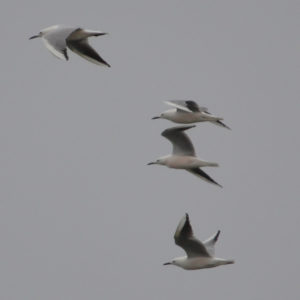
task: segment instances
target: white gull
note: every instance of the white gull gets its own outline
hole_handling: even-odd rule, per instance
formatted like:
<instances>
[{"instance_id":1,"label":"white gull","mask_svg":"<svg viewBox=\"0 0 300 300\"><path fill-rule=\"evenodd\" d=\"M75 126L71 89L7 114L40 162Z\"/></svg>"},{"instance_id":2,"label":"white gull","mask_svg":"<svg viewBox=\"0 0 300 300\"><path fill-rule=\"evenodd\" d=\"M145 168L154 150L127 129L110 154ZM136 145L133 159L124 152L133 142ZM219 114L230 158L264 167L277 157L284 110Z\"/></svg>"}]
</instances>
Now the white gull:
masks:
<instances>
[{"instance_id":1,"label":"white gull","mask_svg":"<svg viewBox=\"0 0 300 300\"><path fill-rule=\"evenodd\" d=\"M100 65L105 65L111 67L88 43L88 37L108 34L100 31L88 30L77 27L70 27L62 25L55 25L42 30L38 35L31 36L30 39L41 37L44 41L45 45L50 52L59 59L68 60L67 47L74 52L91 62Z\"/></svg>"},{"instance_id":2,"label":"white gull","mask_svg":"<svg viewBox=\"0 0 300 300\"><path fill-rule=\"evenodd\" d=\"M156 161L148 163L149 166L155 164L160 165L164 165L170 168L179 169L184 169L195 175L208 182L223 187L219 184L201 169L201 167L216 167L219 165L214 162L210 162L202 160L196 157L196 155L193 144L189 138L184 132L186 130L195 127L195 124L190 126L182 126L174 127L167 129L162 132L162 136L168 139L173 145L173 153L169 155L158 158Z\"/></svg>"},{"instance_id":3,"label":"white gull","mask_svg":"<svg viewBox=\"0 0 300 300\"><path fill-rule=\"evenodd\" d=\"M184 249L187 255L182 257L175 258L171 261L164 264L165 265L174 265L182 268L188 270L194 270L199 269L216 267L221 265L232 264L234 263L234 261L215 257L214 250L215 243L218 239L220 232L220 230L214 235L208 239L203 242L194 237L192 228L190 223L188 214L185 215L178 224L174 237L176 244Z\"/></svg>"},{"instance_id":4,"label":"white gull","mask_svg":"<svg viewBox=\"0 0 300 300\"><path fill-rule=\"evenodd\" d=\"M176 123L180 123L187 124L198 122L203 122L207 121L217 125L225 128L230 129L229 127L222 122L223 118L213 115L209 113L207 108L199 106L195 101L189 100L173 100L167 101L165 103L176 108L165 111L158 116L153 117L152 119L166 119Z\"/></svg>"}]
</instances>

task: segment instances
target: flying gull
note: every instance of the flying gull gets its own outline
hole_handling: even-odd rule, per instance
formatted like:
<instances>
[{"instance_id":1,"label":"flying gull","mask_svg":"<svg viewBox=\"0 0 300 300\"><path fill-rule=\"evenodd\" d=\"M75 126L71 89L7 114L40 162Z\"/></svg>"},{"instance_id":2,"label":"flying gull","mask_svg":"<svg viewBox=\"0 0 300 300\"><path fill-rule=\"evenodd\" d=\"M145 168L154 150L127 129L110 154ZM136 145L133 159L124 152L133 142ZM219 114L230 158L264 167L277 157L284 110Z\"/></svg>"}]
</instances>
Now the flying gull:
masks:
<instances>
[{"instance_id":1,"label":"flying gull","mask_svg":"<svg viewBox=\"0 0 300 300\"><path fill-rule=\"evenodd\" d=\"M104 65L111 67L106 61L102 59L96 51L89 45L88 41L88 37L105 35L106 33L99 31L88 30L77 27L69 27L62 25L54 25L43 30L37 35L30 37L30 39L41 37L43 40L47 48L52 54L60 59L68 60L67 47L74 52L91 62L100 65Z\"/></svg>"},{"instance_id":2,"label":"flying gull","mask_svg":"<svg viewBox=\"0 0 300 300\"><path fill-rule=\"evenodd\" d=\"M166 119L178 123L188 124L198 122L203 122L208 121L212 123L225 128L230 129L229 127L222 122L223 118L218 117L213 115L209 113L207 108L199 106L195 101L189 100L172 100L170 101L166 101L165 103L171 106L175 107L164 112L160 114L160 116L153 117L152 119Z\"/></svg>"},{"instance_id":3,"label":"flying gull","mask_svg":"<svg viewBox=\"0 0 300 300\"><path fill-rule=\"evenodd\" d=\"M215 257L214 250L215 243L217 242L220 232L220 230L214 235L208 239L203 242L194 237L192 228L189 220L189 216L190 215L186 214L181 220L178 225L174 236L175 244L183 248L187 255L182 257L175 258L171 261L164 264L165 265L175 265L184 269L189 270L193 270L206 268L210 268L222 265L231 264L235 261Z\"/></svg>"},{"instance_id":4,"label":"flying gull","mask_svg":"<svg viewBox=\"0 0 300 300\"><path fill-rule=\"evenodd\" d=\"M191 141L184 131L196 126L194 125L191 126L180 126L167 129L163 131L161 135L168 139L173 145L173 154L158 158L156 161L148 163L148 165L156 164L160 165L164 165L170 168L179 169L184 169L208 182L223 187L215 181L207 174L200 167L212 166L210 167L216 167L219 165L217 163L204 161L197 158L193 145Z\"/></svg>"}]
</instances>

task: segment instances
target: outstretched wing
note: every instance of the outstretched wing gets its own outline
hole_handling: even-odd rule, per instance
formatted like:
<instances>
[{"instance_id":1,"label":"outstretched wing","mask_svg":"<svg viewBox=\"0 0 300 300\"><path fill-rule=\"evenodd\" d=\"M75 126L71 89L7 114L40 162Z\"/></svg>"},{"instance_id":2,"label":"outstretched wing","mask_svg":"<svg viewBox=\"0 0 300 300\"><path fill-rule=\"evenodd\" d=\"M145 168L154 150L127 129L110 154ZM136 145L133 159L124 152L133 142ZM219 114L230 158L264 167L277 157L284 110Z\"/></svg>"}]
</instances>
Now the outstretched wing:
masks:
<instances>
[{"instance_id":1,"label":"outstretched wing","mask_svg":"<svg viewBox=\"0 0 300 300\"><path fill-rule=\"evenodd\" d=\"M206 173L200 168L194 168L190 169L186 169L186 170L195 175L208 182L219 186L219 187L223 187L221 185L214 180Z\"/></svg>"},{"instance_id":2,"label":"outstretched wing","mask_svg":"<svg viewBox=\"0 0 300 300\"><path fill-rule=\"evenodd\" d=\"M84 30L80 28L78 28L68 37L66 41L68 46L72 51L91 62L100 65L105 65L109 67L111 66L92 48L88 42L87 38L91 36L97 36L106 34L98 31Z\"/></svg>"},{"instance_id":3,"label":"outstretched wing","mask_svg":"<svg viewBox=\"0 0 300 300\"><path fill-rule=\"evenodd\" d=\"M191 125L193 126L184 126L174 127L167 129L162 132L162 136L163 136L169 140L173 145L173 154L176 155L191 156L195 156L195 151L192 143L188 136L183 132L186 130L195 127L195 125Z\"/></svg>"},{"instance_id":4,"label":"outstretched wing","mask_svg":"<svg viewBox=\"0 0 300 300\"><path fill-rule=\"evenodd\" d=\"M205 257L209 257L210 255L205 247L202 242L197 239L193 236L193 231L189 220L189 216L190 215L186 214L185 215L181 220L178 225L175 233L174 238L176 245L177 245L183 248L187 254L188 257L196 257L200 256Z\"/></svg>"},{"instance_id":5,"label":"outstretched wing","mask_svg":"<svg viewBox=\"0 0 300 300\"><path fill-rule=\"evenodd\" d=\"M186 111L187 112L207 112L207 108L198 106L198 105L195 101L191 100L172 100L164 102L167 104L177 108L177 109Z\"/></svg>"},{"instance_id":6,"label":"outstretched wing","mask_svg":"<svg viewBox=\"0 0 300 300\"><path fill-rule=\"evenodd\" d=\"M220 234L220 230L218 230L217 233L212 236L203 242L203 243L206 248L208 252L211 256L214 256L215 252L215 247L214 249L215 243L216 243L218 239Z\"/></svg>"},{"instance_id":7,"label":"outstretched wing","mask_svg":"<svg viewBox=\"0 0 300 300\"><path fill-rule=\"evenodd\" d=\"M221 121L219 120L215 120L217 121L210 121L216 125L226 128L230 130L232 129L229 127Z\"/></svg>"},{"instance_id":8,"label":"outstretched wing","mask_svg":"<svg viewBox=\"0 0 300 300\"><path fill-rule=\"evenodd\" d=\"M74 29L70 28L65 28L57 27L57 29L55 29L45 34L42 38L48 50L55 56L59 58L64 60L68 60L67 49L66 39L69 35Z\"/></svg>"}]
</instances>

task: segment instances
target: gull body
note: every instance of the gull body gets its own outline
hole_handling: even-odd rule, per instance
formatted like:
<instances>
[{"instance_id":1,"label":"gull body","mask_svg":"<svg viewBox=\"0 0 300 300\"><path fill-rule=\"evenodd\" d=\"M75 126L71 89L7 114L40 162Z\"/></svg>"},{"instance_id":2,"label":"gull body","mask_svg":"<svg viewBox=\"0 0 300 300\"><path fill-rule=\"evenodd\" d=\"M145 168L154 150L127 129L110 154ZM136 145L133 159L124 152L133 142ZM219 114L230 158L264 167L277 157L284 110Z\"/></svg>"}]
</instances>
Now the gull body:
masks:
<instances>
[{"instance_id":1,"label":"gull body","mask_svg":"<svg viewBox=\"0 0 300 300\"><path fill-rule=\"evenodd\" d=\"M174 108L175 109L170 109L163 112L160 116L160 118L166 119L172 121L176 123L188 124L192 123L208 121L215 121L222 120L222 118L214 117L216 116L209 115L203 112L195 112L193 113L182 110L181 110Z\"/></svg>"},{"instance_id":2,"label":"gull body","mask_svg":"<svg viewBox=\"0 0 300 300\"><path fill-rule=\"evenodd\" d=\"M186 170L191 173L210 183L217 185L221 187L220 185L201 169L201 167L216 167L219 165L214 162L210 162L197 158L193 145L191 141L184 131L196 126L194 125L190 126L182 126L174 127L167 129L162 132L162 136L166 138L172 143L173 147L173 153L159 158L156 161L148 163L148 165L154 165L152 164L163 165L175 169L182 169Z\"/></svg>"},{"instance_id":3,"label":"gull body","mask_svg":"<svg viewBox=\"0 0 300 300\"><path fill-rule=\"evenodd\" d=\"M195 168L202 167L210 166L217 167L218 165L217 163L205 161L200 159L193 156L172 155L169 155L162 157L157 160L157 164L159 164L164 165L170 168L179 169Z\"/></svg>"},{"instance_id":4,"label":"gull body","mask_svg":"<svg viewBox=\"0 0 300 300\"><path fill-rule=\"evenodd\" d=\"M188 270L193 270L206 268L210 268L222 265L231 264L235 261L215 257L215 251L214 246L217 241L220 234L220 231L205 241L203 243L194 237L192 228L190 223L188 214L186 214L181 220L178 225L175 233L174 238L176 244L184 249L187 255L186 256L174 258L173 260L164 264L165 265L174 265L182 268Z\"/></svg>"},{"instance_id":5,"label":"gull body","mask_svg":"<svg viewBox=\"0 0 300 300\"><path fill-rule=\"evenodd\" d=\"M174 100L170 101L166 101L165 103L171 106L175 107L175 108L167 110L160 114L160 116L153 117L152 119L166 119L176 123L188 124L193 123L199 122L203 122L207 121L217 125L225 128L230 129L229 127L222 122L223 118L215 116L209 113L207 108L199 106L195 101L189 100Z\"/></svg>"},{"instance_id":6,"label":"gull body","mask_svg":"<svg viewBox=\"0 0 300 300\"><path fill-rule=\"evenodd\" d=\"M188 256L184 256L182 257L178 257L173 259L171 263L165 263L164 265L172 264L182 268L186 270L194 270L206 268L211 268L227 264L231 264L235 263L233 261L219 258L211 257L201 257L189 258Z\"/></svg>"},{"instance_id":7,"label":"gull body","mask_svg":"<svg viewBox=\"0 0 300 300\"><path fill-rule=\"evenodd\" d=\"M67 49L68 48L85 59L93 63L100 65L111 66L88 44L88 38L94 36L98 36L108 34L100 31L89 30L78 27L70 27L63 25L55 25L44 29L37 35L30 37L30 39L38 38L41 37L47 49L56 57L63 60L69 60Z\"/></svg>"}]
</instances>

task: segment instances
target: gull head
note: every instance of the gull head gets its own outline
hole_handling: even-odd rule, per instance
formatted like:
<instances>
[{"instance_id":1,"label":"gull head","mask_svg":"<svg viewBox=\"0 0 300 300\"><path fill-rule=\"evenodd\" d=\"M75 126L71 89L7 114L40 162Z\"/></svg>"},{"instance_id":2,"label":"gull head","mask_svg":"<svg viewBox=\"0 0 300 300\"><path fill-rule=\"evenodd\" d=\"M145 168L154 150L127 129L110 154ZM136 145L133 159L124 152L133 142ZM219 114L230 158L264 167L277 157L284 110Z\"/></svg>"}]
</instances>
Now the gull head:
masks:
<instances>
[{"instance_id":1,"label":"gull head","mask_svg":"<svg viewBox=\"0 0 300 300\"><path fill-rule=\"evenodd\" d=\"M162 117L160 116L156 116L151 118L153 119L151 120L159 119Z\"/></svg>"},{"instance_id":2,"label":"gull head","mask_svg":"<svg viewBox=\"0 0 300 300\"><path fill-rule=\"evenodd\" d=\"M33 36L29 38L30 40L33 39L37 38L42 37L47 33L48 33L58 28L60 26L58 25L53 25L55 26L51 26L44 29L38 33L39 34Z\"/></svg>"},{"instance_id":3,"label":"gull head","mask_svg":"<svg viewBox=\"0 0 300 300\"><path fill-rule=\"evenodd\" d=\"M29 40L37 38L42 37L42 32L41 32L38 34L30 37Z\"/></svg>"},{"instance_id":4,"label":"gull head","mask_svg":"<svg viewBox=\"0 0 300 300\"><path fill-rule=\"evenodd\" d=\"M176 260L176 259L169 262L167 262L163 264L164 266L169 265L176 265Z\"/></svg>"},{"instance_id":5,"label":"gull head","mask_svg":"<svg viewBox=\"0 0 300 300\"><path fill-rule=\"evenodd\" d=\"M152 120L157 119L168 119L169 118L169 114L167 110L166 112L161 113L159 116L156 116L152 117Z\"/></svg>"},{"instance_id":6,"label":"gull head","mask_svg":"<svg viewBox=\"0 0 300 300\"><path fill-rule=\"evenodd\" d=\"M156 161L150 162L146 165L156 165L154 164L159 165L165 165L166 163L166 161L164 157L162 158L158 158Z\"/></svg>"},{"instance_id":7,"label":"gull head","mask_svg":"<svg viewBox=\"0 0 300 300\"><path fill-rule=\"evenodd\" d=\"M177 266L182 267L182 264L185 260L186 262L186 257L178 257L180 258L176 258L171 261L167 262L163 264L164 266L167 265L173 265Z\"/></svg>"}]
</instances>

